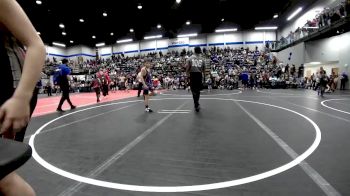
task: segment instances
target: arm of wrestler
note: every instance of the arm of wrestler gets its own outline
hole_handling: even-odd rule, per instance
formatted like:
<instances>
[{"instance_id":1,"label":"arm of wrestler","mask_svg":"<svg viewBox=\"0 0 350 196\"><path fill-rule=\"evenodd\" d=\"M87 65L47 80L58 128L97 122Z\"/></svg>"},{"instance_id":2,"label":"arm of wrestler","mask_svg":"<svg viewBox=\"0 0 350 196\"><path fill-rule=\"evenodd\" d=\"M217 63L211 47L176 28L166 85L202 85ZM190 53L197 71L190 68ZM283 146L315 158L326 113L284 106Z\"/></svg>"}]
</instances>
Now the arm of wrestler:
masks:
<instances>
[{"instance_id":1,"label":"arm of wrestler","mask_svg":"<svg viewBox=\"0 0 350 196\"><path fill-rule=\"evenodd\" d=\"M24 62L22 75L18 86L12 97L3 104L0 109L0 118L1 128L0 133L4 133L12 130L15 131L19 131L29 123L30 109L29 105L33 92L34 88L40 76L41 71L45 61L45 47L41 39L37 34L37 32L24 12L17 2L14 0L0 0L0 22L27 48L26 56Z\"/></svg>"}]
</instances>

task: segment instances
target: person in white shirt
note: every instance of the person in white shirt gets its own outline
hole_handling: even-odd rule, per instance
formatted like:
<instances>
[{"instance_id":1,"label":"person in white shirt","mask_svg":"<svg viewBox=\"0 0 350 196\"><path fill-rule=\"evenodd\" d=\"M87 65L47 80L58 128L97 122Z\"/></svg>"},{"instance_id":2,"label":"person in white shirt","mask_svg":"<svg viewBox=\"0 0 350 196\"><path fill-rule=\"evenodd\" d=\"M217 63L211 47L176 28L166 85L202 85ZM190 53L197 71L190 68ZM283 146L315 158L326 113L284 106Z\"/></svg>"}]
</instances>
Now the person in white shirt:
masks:
<instances>
[{"instance_id":1,"label":"person in white shirt","mask_svg":"<svg viewBox=\"0 0 350 196\"><path fill-rule=\"evenodd\" d=\"M168 75L164 80L164 84L166 89L169 89L169 85L170 79Z\"/></svg>"}]
</instances>

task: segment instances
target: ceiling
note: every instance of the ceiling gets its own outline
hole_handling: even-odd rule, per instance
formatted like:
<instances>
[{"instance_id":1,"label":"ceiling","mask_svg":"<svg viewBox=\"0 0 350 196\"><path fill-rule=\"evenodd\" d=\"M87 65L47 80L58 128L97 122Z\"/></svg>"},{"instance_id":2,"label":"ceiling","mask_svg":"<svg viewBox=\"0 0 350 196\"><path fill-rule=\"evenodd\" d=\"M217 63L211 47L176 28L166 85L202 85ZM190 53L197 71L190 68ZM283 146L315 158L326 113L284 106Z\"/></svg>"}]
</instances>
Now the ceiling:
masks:
<instances>
[{"instance_id":1,"label":"ceiling","mask_svg":"<svg viewBox=\"0 0 350 196\"><path fill-rule=\"evenodd\" d=\"M26 12L45 43L60 42L68 45L80 45L80 44L92 46L100 42L106 42L106 44L113 44L118 40L130 36L140 41L146 35L162 33L166 37L176 37L177 34L185 31L192 27L199 33L212 33L221 25L227 24L236 26L241 30L253 29L257 24L278 24L286 18L272 19L274 14L278 13L283 16L300 3L307 4L315 0L275 0L257 1L247 0L243 1L231 0L182 0L179 5L173 0L127 0L123 1L103 0L92 1L82 0L42 0L42 5L37 5L35 0L17 0ZM188 19L193 24L189 26L185 25ZM156 28L157 24L162 24L162 30ZM140 2L143 7L140 11L137 7ZM65 25L64 29L59 28L60 23ZM130 27L134 29L134 33L129 32ZM107 17L102 16L105 11L107 13ZM66 31L66 36L62 35L62 31ZM84 19L84 22L79 22L79 19ZM71 39L75 43L70 43ZM96 39L91 38L95 35Z\"/></svg>"}]
</instances>

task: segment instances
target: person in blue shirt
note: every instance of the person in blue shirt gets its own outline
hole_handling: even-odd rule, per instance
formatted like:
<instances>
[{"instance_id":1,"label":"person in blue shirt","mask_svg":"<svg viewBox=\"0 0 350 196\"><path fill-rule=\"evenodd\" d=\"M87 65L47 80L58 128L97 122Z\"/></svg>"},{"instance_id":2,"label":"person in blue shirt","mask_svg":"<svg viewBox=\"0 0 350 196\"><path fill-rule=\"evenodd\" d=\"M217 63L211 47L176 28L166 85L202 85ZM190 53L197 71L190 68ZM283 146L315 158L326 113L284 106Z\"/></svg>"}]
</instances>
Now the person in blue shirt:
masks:
<instances>
[{"instance_id":1,"label":"person in blue shirt","mask_svg":"<svg viewBox=\"0 0 350 196\"><path fill-rule=\"evenodd\" d=\"M341 81L341 85L340 90L345 90L345 85L348 80L348 74L347 76L346 72L343 72L341 75L340 79Z\"/></svg>"},{"instance_id":2,"label":"person in blue shirt","mask_svg":"<svg viewBox=\"0 0 350 196\"><path fill-rule=\"evenodd\" d=\"M243 87L242 87L244 91L247 87L248 85L249 76L247 72L248 71L244 71L241 75L241 78Z\"/></svg>"},{"instance_id":3,"label":"person in blue shirt","mask_svg":"<svg viewBox=\"0 0 350 196\"><path fill-rule=\"evenodd\" d=\"M71 72L70 68L67 65L68 61L67 59L63 59L62 62L63 63L59 66L60 72L58 83L62 92L62 96L59 104L57 110L59 112L65 112L62 110L62 106L64 102L64 101L68 100L67 101L71 107L71 109L75 109L77 107L72 104L72 103L69 96L69 90L70 84L69 86L68 76Z\"/></svg>"}]
</instances>

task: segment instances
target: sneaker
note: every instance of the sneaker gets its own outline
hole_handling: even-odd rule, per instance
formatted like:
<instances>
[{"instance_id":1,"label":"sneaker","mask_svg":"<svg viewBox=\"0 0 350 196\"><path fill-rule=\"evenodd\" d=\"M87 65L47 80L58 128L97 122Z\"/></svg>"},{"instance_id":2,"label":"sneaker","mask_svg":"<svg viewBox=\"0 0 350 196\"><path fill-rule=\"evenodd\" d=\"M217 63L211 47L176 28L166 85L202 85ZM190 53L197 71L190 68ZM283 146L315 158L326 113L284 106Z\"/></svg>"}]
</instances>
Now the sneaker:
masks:
<instances>
[{"instance_id":1,"label":"sneaker","mask_svg":"<svg viewBox=\"0 0 350 196\"><path fill-rule=\"evenodd\" d=\"M199 104L196 108L195 106L195 111L198 112L200 111L200 106Z\"/></svg>"},{"instance_id":2,"label":"sneaker","mask_svg":"<svg viewBox=\"0 0 350 196\"><path fill-rule=\"evenodd\" d=\"M56 108L58 109L55 111L60 112L66 112L60 108Z\"/></svg>"},{"instance_id":3,"label":"sneaker","mask_svg":"<svg viewBox=\"0 0 350 196\"><path fill-rule=\"evenodd\" d=\"M148 108L146 108L145 111L149 113L152 113L154 111L152 109Z\"/></svg>"},{"instance_id":4,"label":"sneaker","mask_svg":"<svg viewBox=\"0 0 350 196\"><path fill-rule=\"evenodd\" d=\"M75 108L77 107L73 105L72 107L71 105L71 110L77 109Z\"/></svg>"}]
</instances>

